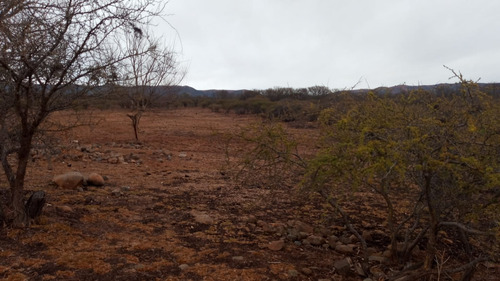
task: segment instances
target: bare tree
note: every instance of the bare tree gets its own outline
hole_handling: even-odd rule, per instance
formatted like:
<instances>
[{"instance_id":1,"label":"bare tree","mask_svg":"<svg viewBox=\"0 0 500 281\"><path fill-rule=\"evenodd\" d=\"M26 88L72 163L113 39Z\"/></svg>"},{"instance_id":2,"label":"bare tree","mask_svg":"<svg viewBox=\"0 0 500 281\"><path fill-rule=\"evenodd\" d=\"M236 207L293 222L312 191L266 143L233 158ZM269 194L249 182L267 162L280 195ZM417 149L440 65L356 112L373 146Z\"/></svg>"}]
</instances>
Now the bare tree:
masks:
<instances>
[{"instance_id":1,"label":"bare tree","mask_svg":"<svg viewBox=\"0 0 500 281\"><path fill-rule=\"evenodd\" d=\"M116 43L131 26L140 25L147 25L153 16L157 16L163 10L159 0L56 0L3 0L0 5L0 161L10 188L10 199L8 203L13 212L13 225L24 226L29 222L24 205L24 193L25 177L33 139L39 132L40 127L51 113L73 107L83 97L96 93L95 89L106 82L108 70L128 58L130 54L121 51Z\"/></svg>"},{"instance_id":2,"label":"bare tree","mask_svg":"<svg viewBox=\"0 0 500 281\"><path fill-rule=\"evenodd\" d=\"M126 115L131 119L136 141L140 141L138 133L140 120L145 111L160 98L161 94L159 86L170 86L178 84L183 79L183 73L180 69L176 57L176 53L170 48L165 47L158 38L154 38L149 32L136 26L132 26L133 30L126 35L125 47L125 51L128 55L127 59L123 61L123 65L120 69L122 79L120 83L123 87L121 89L122 94L127 98L130 103L131 113Z\"/></svg>"}]
</instances>

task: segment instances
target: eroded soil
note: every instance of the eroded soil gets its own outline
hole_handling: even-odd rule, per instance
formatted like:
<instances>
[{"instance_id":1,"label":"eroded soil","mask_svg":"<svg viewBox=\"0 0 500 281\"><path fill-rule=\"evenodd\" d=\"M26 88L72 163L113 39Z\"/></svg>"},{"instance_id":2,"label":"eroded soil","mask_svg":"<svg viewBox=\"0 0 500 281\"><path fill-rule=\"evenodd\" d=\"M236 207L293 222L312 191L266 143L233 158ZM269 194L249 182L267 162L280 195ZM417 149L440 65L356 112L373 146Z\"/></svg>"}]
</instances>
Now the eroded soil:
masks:
<instances>
[{"instance_id":1,"label":"eroded soil","mask_svg":"<svg viewBox=\"0 0 500 281\"><path fill-rule=\"evenodd\" d=\"M260 119L253 117L220 114L201 109L179 109L150 112L146 113L141 122L141 143L134 142L132 129L125 111L94 111L94 119L100 122L92 127L81 127L60 134L59 152L52 159L52 170L44 157L35 155L27 179L27 195L35 190L45 190L47 194L47 205L41 218L28 229L0 229L0 277L9 280L316 280L320 279L341 280L363 280L354 271L359 248L334 214L318 199L288 189L250 188L237 184L225 173L224 134L238 131L242 127ZM104 187L89 187L82 190L63 190L50 184L52 176L69 171L78 171L86 174L96 172L108 178ZM376 251L382 251L387 238L383 234L375 232L369 245ZM345 275L334 268L335 262L348 257L352 262L350 271ZM335 250L335 241L328 241L333 235L347 244L352 243L353 251L344 252ZM376 215L367 213L365 227L368 228L383 224L383 220ZM315 134L311 129L293 129L304 143ZM320 242L303 243L296 235L319 237ZM387 271L383 264L375 260L371 264L372 271ZM353 204L353 212L366 212L361 201ZM70 118L61 113L56 118ZM1 188L7 188L3 179Z\"/></svg>"}]
</instances>

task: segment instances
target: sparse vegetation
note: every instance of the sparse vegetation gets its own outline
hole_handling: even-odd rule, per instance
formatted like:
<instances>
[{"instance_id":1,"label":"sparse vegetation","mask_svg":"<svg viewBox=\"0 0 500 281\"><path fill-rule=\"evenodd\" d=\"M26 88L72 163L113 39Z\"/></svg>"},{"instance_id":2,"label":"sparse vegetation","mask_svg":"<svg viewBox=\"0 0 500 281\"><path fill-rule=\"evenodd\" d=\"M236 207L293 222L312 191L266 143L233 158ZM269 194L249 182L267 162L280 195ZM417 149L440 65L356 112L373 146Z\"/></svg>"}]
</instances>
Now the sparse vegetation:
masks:
<instances>
[{"instance_id":1,"label":"sparse vegetation","mask_svg":"<svg viewBox=\"0 0 500 281\"><path fill-rule=\"evenodd\" d=\"M484 261L498 261L500 238L498 188L500 184L500 162L497 156L500 152L499 104L491 97L482 92L474 81L465 80L460 74L453 73L462 83L458 93L437 94L419 90L399 95L380 95L372 92L363 97L352 97L345 95L332 106L322 111L319 118L322 137L318 143L319 150L316 156L298 163L295 158L281 157L289 154L290 148L281 144L286 143L296 146L279 127L268 127L265 136L274 136L273 140L264 138L258 129L248 128L253 138L245 139L253 146L242 164L242 172L253 168L253 178L259 178L262 174L261 170L273 165L283 171L291 171L290 167L305 168L302 186L321 195L343 219L346 226L360 241L364 252L370 246L361 234L366 231L361 224L362 219L346 206L346 199L371 194L379 198L383 205L378 202L369 202L374 212L384 212L386 227L381 230L388 233L389 243L385 245L395 268L399 270L392 278L431 279L439 274L462 274L461 280L472 280L477 264ZM362 258L363 270L368 273L368 252ZM444 264L442 255L455 258ZM263 161L262 155L271 160ZM294 154L298 160L303 158ZM415 265L407 269L408 264Z\"/></svg>"},{"instance_id":2,"label":"sparse vegetation","mask_svg":"<svg viewBox=\"0 0 500 281\"><path fill-rule=\"evenodd\" d=\"M82 0L7 0L0 3L0 159L5 182L0 182L0 278L46 280L69 279L149 279L199 280L210 274L226 280L242 279L317 280L321 277L350 280L367 277L378 280L471 280L488 275L481 268L500 274L500 102L497 85L482 86L450 69L458 84L415 89L402 86L365 91L335 91L323 86L236 91L212 90L201 96L190 95L188 90L175 87L182 77L173 53L148 32L148 23L162 12L162 1ZM56 189L48 184L52 177L34 165L45 162L50 169L103 169L111 175L102 187L83 188L84 177L80 173L78 191ZM153 134L139 142L139 125L145 109L158 108L143 126ZM93 109L100 109L102 123L77 131L76 126L88 122ZM131 119L136 142L129 142L120 126L127 117ZM173 122L163 108L178 108ZM42 150L48 146L55 152L44 159ZM18 228L28 227L36 217L36 224L27 231ZM132 110L127 116L114 108ZM43 210L46 200L50 208Z\"/></svg>"}]
</instances>

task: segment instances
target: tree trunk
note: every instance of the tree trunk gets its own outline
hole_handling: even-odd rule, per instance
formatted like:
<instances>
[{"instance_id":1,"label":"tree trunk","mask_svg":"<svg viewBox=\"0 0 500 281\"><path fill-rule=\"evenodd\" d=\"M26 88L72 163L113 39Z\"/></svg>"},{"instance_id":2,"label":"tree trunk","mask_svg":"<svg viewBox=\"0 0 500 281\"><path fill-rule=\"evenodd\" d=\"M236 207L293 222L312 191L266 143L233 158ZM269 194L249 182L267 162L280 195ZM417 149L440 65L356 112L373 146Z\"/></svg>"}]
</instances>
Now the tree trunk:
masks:
<instances>
[{"instance_id":1,"label":"tree trunk","mask_svg":"<svg viewBox=\"0 0 500 281\"><path fill-rule=\"evenodd\" d=\"M18 153L18 161L16 173L16 177L13 186L11 186L11 201L12 209L14 213L13 227L23 227L28 226L29 221L26 212L24 201L24 189L25 177L29 160L31 146L31 142L32 134L30 136L22 138L20 147Z\"/></svg>"},{"instance_id":2,"label":"tree trunk","mask_svg":"<svg viewBox=\"0 0 500 281\"><path fill-rule=\"evenodd\" d=\"M0 200L0 229L2 229L4 225L6 219L3 211L3 204Z\"/></svg>"},{"instance_id":3,"label":"tree trunk","mask_svg":"<svg viewBox=\"0 0 500 281\"><path fill-rule=\"evenodd\" d=\"M437 244L438 222L438 217L436 209L435 210L433 199L431 193L431 182L432 176L429 172L425 177L425 184L424 188L425 196L426 203L428 208L428 212L430 217L430 223L429 236L426 248L426 257L424 263L424 269L428 271L432 269L434 263L434 259L437 251Z\"/></svg>"},{"instance_id":4,"label":"tree trunk","mask_svg":"<svg viewBox=\"0 0 500 281\"><path fill-rule=\"evenodd\" d=\"M134 114L127 114L127 116L131 119L133 128L134 129L134 133L136 141L139 142L138 133L138 129L141 117L142 117L142 111L139 111Z\"/></svg>"}]
</instances>

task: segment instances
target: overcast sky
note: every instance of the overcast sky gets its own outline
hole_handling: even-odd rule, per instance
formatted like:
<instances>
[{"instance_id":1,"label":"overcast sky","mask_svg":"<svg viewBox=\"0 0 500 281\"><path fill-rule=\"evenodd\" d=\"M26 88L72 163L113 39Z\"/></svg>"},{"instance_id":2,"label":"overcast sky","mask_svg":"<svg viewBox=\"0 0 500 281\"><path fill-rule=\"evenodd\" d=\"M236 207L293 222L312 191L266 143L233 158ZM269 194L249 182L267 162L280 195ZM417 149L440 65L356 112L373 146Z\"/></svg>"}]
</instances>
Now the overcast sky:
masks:
<instances>
[{"instance_id":1,"label":"overcast sky","mask_svg":"<svg viewBox=\"0 0 500 281\"><path fill-rule=\"evenodd\" d=\"M481 78L481 82L500 82L500 1L493 0L170 0L166 6L167 20L178 31L177 35L164 23L158 27L169 43L175 43L180 59L187 70L187 76L181 84L201 89L263 89L275 87L305 87L321 85L337 89L350 88L360 81L358 88L372 88L402 84L419 85L456 82L448 79L451 74L443 65L462 72L466 78L475 79Z\"/></svg>"}]
</instances>

